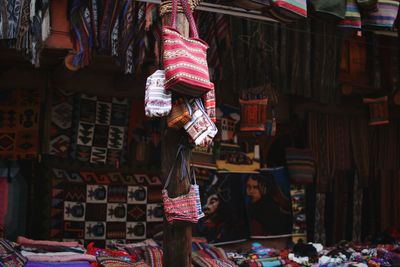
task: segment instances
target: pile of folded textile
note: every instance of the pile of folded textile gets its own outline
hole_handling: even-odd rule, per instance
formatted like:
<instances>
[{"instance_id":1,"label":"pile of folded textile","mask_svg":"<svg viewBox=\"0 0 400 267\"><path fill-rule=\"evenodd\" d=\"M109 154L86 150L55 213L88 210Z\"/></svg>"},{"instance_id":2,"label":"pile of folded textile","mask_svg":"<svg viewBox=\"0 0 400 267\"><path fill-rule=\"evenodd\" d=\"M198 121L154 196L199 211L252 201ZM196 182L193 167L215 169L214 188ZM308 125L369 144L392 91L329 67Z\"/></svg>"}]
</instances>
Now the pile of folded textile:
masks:
<instances>
[{"instance_id":1,"label":"pile of folded textile","mask_svg":"<svg viewBox=\"0 0 400 267\"><path fill-rule=\"evenodd\" d=\"M278 250L264 247L258 243L254 243L251 251L244 253L236 253L232 252L228 253L228 257L234 261L239 267L277 267L281 266L292 267L301 266L324 267L344 266L359 267L370 267L400 266L400 248L397 244L385 245L363 245L345 242L343 242L335 246L326 248L319 244L297 244L290 250Z\"/></svg>"},{"instance_id":2,"label":"pile of folded textile","mask_svg":"<svg viewBox=\"0 0 400 267\"><path fill-rule=\"evenodd\" d=\"M33 267L49 267L49 266L62 267L163 267L162 262L163 252L161 247L154 241L150 239L142 242L127 244L113 244L108 248L96 248L92 242L85 248L77 242L38 241L29 239L19 236L16 243L4 239L0 239L0 267L20 267L24 266ZM224 250L204 243L193 242L193 266L198 267L233 267L238 266L229 260Z\"/></svg>"}]
</instances>

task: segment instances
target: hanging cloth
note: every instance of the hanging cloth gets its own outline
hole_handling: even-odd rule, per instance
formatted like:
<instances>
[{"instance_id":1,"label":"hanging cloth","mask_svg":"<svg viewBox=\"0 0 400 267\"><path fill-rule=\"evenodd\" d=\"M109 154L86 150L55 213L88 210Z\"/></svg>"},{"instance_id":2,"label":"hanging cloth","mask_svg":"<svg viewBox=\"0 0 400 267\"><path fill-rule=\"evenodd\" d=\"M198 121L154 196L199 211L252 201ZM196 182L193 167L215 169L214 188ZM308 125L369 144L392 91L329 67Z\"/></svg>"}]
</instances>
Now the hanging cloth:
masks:
<instances>
[{"instance_id":1,"label":"hanging cloth","mask_svg":"<svg viewBox=\"0 0 400 267\"><path fill-rule=\"evenodd\" d=\"M7 177L0 177L0 238L4 238L5 232L5 218L7 214L8 204L8 184Z\"/></svg>"}]
</instances>

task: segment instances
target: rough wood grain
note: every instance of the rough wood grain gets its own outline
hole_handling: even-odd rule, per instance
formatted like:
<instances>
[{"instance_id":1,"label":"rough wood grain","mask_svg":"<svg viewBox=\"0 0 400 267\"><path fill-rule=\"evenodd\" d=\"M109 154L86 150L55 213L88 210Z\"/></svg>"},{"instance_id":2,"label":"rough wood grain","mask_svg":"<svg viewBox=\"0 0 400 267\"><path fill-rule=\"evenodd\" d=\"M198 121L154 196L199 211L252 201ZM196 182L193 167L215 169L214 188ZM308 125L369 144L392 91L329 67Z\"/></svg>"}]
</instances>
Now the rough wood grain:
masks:
<instances>
[{"instance_id":1,"label":"rough wood grain","mask_svg":"<svg viewBox=\"0 0 400 267\"><path fill-rule=\"evenodd\" d=\"M163 260L163 266L170 267L191 267L191 244L192 232L191 225L187 223L182 223L170 225L169 223L164 220L164 236L163 249L164 253ZM166 129L163 137L162 154L162 173L164 178L166 178L170 168L173 164L178 147L182 139L187 140L183 131L178 131L170 129ZM190 184L187 178L182 182L179 180L180 172L179 168L173 175L168 188L169 196L174 197L188 193ZM178 14L177 23L177 27L183 36L189 36L189 26L187 21L183 14ZM169 25L169 20L170 14L166 14L163 18L163 25ZM186 162L189 164L189 150L185 151ZM177 162L177 167L180 166L180 162Z\"/></svg>"}]
</instances>

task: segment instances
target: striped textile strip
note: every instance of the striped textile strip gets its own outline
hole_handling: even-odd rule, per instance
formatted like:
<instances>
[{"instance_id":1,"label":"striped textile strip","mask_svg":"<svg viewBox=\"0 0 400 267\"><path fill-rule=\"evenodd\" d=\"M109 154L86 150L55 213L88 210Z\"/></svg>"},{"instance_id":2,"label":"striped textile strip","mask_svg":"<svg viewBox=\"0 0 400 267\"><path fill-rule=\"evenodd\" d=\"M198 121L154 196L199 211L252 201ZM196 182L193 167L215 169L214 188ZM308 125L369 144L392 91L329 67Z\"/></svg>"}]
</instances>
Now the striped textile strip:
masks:
<instances>
[{"instance_id":1,"label":"striped textile strip","mask_svg":"<svg viewBox=\"0 0 400 267\"><path fill-rule=\"evenodd\" d=\"M294 15L297 15L301 17L307 17L307 2L304 0L272 0L272 6L282 8L289 12L294 13Z\"/></svg>"},{"instance_id":2,"label":"striped textile strip","mask_svg":"<svg viewBox=\"0 0 400 267\"><path fill-rule=\"evenodd\" d=\"M313 155L311 150L307 149L287 148L286 151L287 168L288 168L289 175L293 183L300 184L308 184L313 183L313 179L315 174L315 163Z\"/></svg>"},{"instance_id":3,"label":"striped textile strip","mask_svg":"<svg viewBox=\"0 0 400 267\"><path fill-rule=\"evenodd\" d=\"M145 252L146 263L150 265L150 267L162 267L163 265L163 260L162 262L163 255L163 251L162 249L157 247L153 247L149 246L150 247L146 247Z\"/></svg>"},{"instance_id":4,"label":"striped textile strip","mask_svg":"<svg viewBox=\"0 0 400 267\"><path fill-rule=\"evenodd\" d=\"M5 267L20 267L24 266L27 261L27 259L14 249L14 244L9 241L5 239L0 239L0 266Z\"/></svg>"},{"instance_id":5,"label":"striped textile strip","mask_svg":"<svg viewBox=\"0 0 400 267\"><path fill-rule=\"evenodd\" d=\"M338 27L349 28L357 29L361 29L361 15L358 7L354 0L348 0L347 3L346 8L345 19L339 22Z\"/></svg>"},{"instance_id":6,"label":"striped textile strip","mask_svg":"<svg viewBox=\"0 0 400 267\"><path fill-rule=\"evenodd\" d=\"M392 28L396 19L398 13L399 7L399 3L398 1L390 0L379 0L377 6L378 4L378 10L374 12L373 12L363 15L362 20L362 25L367 27L369 26L373 27L377 27Z\"/></svg>"},{"instance_id":7,"label":"striped textile strip","mask_svg":"<svg viewBox=\"0 0 400 267\"><path fill-rule=\"evenodd\" d=\"M195 190L193 186L191 186L188 194L184 195L174 198L170 198L168 195L168 191L164 189L162 191L164 207L164 211L166 219L170 223L176 220L181 221L186 221L196 223L198 220L198 215L196 207L196 199Z\"/></svg>"}]
</instances>

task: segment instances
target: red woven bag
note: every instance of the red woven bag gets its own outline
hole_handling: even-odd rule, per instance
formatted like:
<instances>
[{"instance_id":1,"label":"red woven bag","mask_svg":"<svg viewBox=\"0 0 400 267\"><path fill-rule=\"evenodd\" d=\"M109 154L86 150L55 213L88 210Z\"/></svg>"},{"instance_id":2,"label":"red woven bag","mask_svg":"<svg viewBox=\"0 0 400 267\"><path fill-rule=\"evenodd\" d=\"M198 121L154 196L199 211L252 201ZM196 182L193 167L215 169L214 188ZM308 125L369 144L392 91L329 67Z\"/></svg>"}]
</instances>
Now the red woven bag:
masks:
<instances>
[{"instance_id":1,"label":"red woven bag","mask_svg":"<svg viewBox=\"0 0 400 267\"><path fill-rule=\"evenodd\" d=\"M185 14L190 26L191 36L188 38L183 37L176 28L177 6L179 0L172 0L171 26L164 26L162 32L164 53L163 51L163 61L165 72L165 89L173 91L182 94L196 97L204 94L214 88L214 86L209 77L209 71L207 61L207 54L208 44L198 38L198 33L193 16L190 10L187 0L180 0Z\"/></svg>"}]
</instances>

